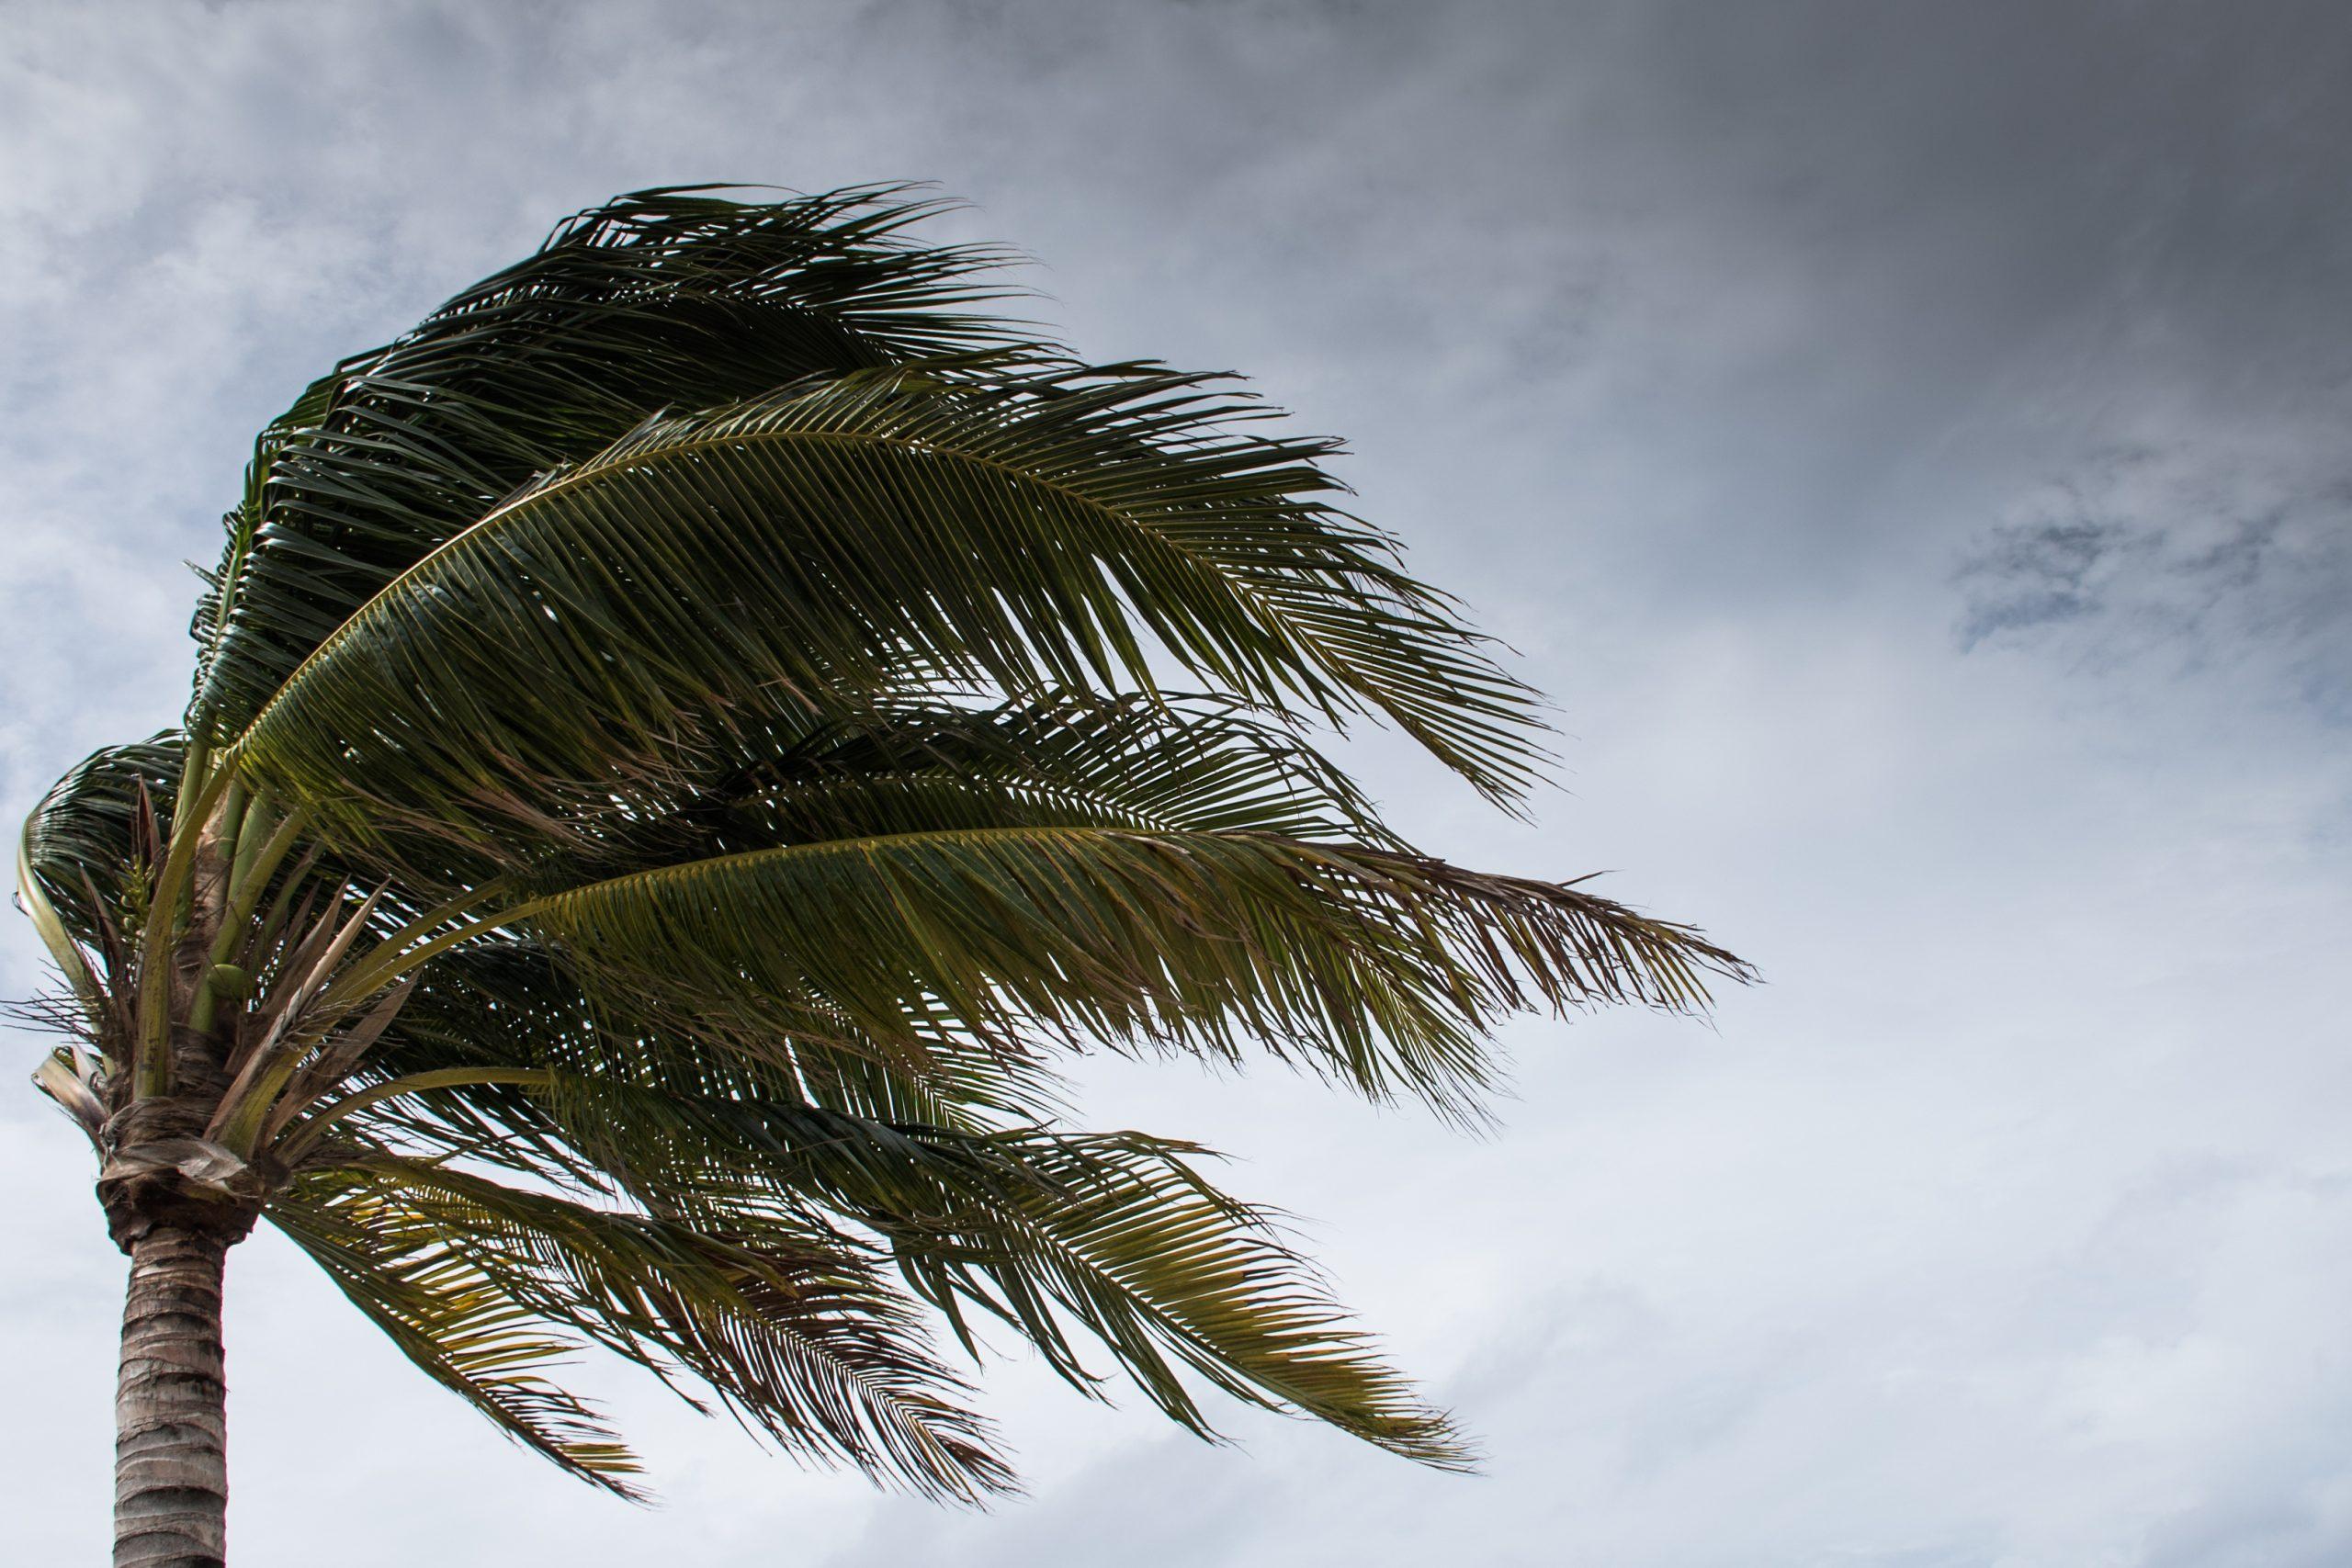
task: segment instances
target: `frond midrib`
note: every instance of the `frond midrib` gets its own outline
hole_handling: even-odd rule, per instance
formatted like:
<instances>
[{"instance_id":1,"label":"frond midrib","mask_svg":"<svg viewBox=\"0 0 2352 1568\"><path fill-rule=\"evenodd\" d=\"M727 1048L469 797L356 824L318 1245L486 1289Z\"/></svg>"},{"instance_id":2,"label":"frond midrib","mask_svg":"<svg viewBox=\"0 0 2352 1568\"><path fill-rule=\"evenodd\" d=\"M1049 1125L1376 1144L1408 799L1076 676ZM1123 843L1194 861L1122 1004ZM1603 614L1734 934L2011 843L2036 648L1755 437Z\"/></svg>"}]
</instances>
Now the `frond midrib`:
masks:
<instances>
[{"instance_id":1,"label":"frond midrib","mask_svg":"<svg viewBox=\"0 0 2352 1568\"><path fill-rule=\"evenodd\" d=\"M756 445L797 443L876 446L936 456L996 472L1023 484L1047 491L1182 558L1248 603L1261 626L1308 655L1330 676L1386 709L1387 705L1352 674L1352 665L1309 638L1302 641L1283 613L1258 588L1182 541L1172 539L1133 513L1090 495L1057 478L1019 467L960 445L893 433L786 428L701 434L604 462L594 458L501 505L452 536L386 583L302 660L227 750L232 761L240 756L268 717L339 644L365 630L367 623L387 613L393 593L449 553L538 504L606 476L647 469L708 451Z\"/></svg>"}]
</instances>

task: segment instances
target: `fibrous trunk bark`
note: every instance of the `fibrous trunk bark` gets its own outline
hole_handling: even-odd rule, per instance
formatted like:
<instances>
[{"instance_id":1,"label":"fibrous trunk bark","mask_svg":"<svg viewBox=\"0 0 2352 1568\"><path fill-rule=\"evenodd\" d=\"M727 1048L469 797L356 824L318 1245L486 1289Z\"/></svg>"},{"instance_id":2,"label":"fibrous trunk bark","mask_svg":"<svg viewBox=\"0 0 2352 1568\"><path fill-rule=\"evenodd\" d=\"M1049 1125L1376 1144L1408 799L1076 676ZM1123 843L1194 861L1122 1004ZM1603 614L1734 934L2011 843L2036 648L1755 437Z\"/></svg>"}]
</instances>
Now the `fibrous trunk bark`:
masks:
<instances>
[{"instance_id":1,"label":"fibrous trunk bark","mask_svg":"<svg viewBox=\"0 0 2352 1568\"><path fill-rule=\"evenodd\" d=\"M122 1325L118 1396L114 1568L223 1568L226 1517L225 1390L221 1326L223 1264L229 1242L205 1229L157 1224L129 1245L131 1264Z\"/></svg>"}]
</instances>

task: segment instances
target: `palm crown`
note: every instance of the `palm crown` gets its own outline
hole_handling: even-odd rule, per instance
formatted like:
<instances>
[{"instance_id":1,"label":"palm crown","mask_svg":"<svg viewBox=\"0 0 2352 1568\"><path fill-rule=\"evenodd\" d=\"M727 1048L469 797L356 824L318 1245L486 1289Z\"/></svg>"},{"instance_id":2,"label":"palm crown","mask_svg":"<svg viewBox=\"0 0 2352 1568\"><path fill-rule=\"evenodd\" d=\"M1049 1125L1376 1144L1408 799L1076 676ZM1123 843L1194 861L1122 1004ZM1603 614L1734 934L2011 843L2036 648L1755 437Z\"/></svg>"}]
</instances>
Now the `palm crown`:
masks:
<instances>
[{"instance_id":1,"label":"palm crown","mask_svg":"<svg viewBox=\"0 0 2352 1568\"><path fill-rule=\"evenodd\" d=\"M196 619L196 692L182 728L96 754L54 786L26 825L20 893L69 985L51 1009L77 1031L39 1079L91 1133L113 1235L135 1260L126 1390L143 1248L217 1258L259 1216L280 1227L425 1371L568 1471L628 1494L636 1462L547 1367L584 1340L696 1385L783 1446L956 1499L1003 1489L1011 1475L936 1339L1008 1324L1083 1391L1104 1357L1168 1416L1204 1432L1203 1387L1306 1414L1417 1461L1460 1464L1464 1444L1371 1349L1263 1214L1204 1181L1189 1144L1069 1130L1054 1058L1089 1045L1228 1060L1256 1047L1365 1093L1473 1117L1491 1071L1486 1031L1510 1010L1624 1000L1685 1010L1739 963L1696 935L1570 886L1464 871L1401 842L1307 734L1368 717L1392 723L1498 803L1517 801L1541 762L1533 699L1379 533L1336 506L1326 443L1286 435L1223 380L1143 364L1090 365L985 314L996 254L908 238L932 205L885 188L744 202L697 187L631 195L567 222L530 258L458 296L395 343L341 363L264 432ZM124 1451L169 1459L152 1428Z\"/></svg>"}]
</instances>

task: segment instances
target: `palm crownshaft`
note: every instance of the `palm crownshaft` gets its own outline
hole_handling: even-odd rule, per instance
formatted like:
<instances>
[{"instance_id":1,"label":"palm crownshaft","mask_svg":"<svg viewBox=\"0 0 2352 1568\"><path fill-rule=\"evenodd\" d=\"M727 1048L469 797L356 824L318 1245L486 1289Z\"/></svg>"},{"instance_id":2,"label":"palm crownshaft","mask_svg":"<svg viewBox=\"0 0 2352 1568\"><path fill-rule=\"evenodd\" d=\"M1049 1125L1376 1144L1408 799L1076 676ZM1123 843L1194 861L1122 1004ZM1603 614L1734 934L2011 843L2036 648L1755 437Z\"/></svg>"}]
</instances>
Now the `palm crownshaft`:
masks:
<instances>
[{"instance_id":1,"label":"palm crownshaft","mask_svg":"<svg viewBox=\"0 0 2352 1568\"><path fill-rule=\"evenodd\" d=\"M978 314L990 255L907 240L923 208L878 190L747 204L689 189L629 196L564 225L535 256L457 298L402 340L339 366L265 433L198 619L198 690L184 728L96 755L61 781L27 825L21 890L71 988L52 1010L80 1034L39 1076L97 1145L111 1230L130 1255L118 1562L218 1562L224 1480L217 1417L179 1418L130 1373L168 1324L217 1351L217 1258L260 1217L277 1224L427 1372L573 1474L628 1495L637 1466L594 1411L547 1379L546 1364L584 1341L692 1379L778 1444L941 1496L976 1501L1012 1479L926 1325L1008 1324L1083 1391L1102 1354L1169 1416L1206 1433L1198 1385L1314 1416L1415 1460L1460 1464L1462 1442L1374 1353L1262 1214L1204 1182L1188 1144L1068 1130L1053 1059L1087 1043L1230 1058L1260 1047L1359 1089L1476 1116L1491 1022L1512 1009L1617 1000L1690 1009L1739 963L1696 935L1569 886L1468 872L1413 851L1304 739L1299 718L1393 722L1497 800L1512 800L1538 763L1531 698L1376 532L1332 506L1325 444L1271 434L1219 381L1143 365L1087 366ZM212 1258L215 1291L159 1283Z\"/></svg>"}]
</instances>

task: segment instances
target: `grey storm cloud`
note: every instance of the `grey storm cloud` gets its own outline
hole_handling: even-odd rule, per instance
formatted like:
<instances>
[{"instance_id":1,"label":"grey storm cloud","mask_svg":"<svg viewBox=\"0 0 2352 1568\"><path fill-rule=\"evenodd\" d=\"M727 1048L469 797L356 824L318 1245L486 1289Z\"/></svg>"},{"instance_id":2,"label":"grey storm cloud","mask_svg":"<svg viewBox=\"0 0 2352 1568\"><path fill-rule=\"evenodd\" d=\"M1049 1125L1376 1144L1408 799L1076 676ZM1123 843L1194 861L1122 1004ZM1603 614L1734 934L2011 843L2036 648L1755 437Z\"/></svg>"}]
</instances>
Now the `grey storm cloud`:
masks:
<instances>
[{"instance_id":1,"label":"grey storm cloud","mask_svg":"<svg viewBox=\"0 0 2352 1568\"><path fill-rule=\"evenodd\" d=\"M2352 718L2352 637L2346 635L2346 605L2352 605L2352 474L2335 472L2332 451L2312 479L2303 480L2279 461L2251 467L2222 453L2140 451L2119 456L2024 505L2022 519L1994 525L1973 545L1954 576L1965 602L1955 630L1963 649L2005 643L2046 646L2095 671L2137 660L2158 660L2175 677L2220 670L2255 701L2300 701L2334 724Z\"/></svg>"},{"instance_id":2,"label":"grey storm cloud","mask_svg":"<svg viewBox=\"0 0 2352 1568\"><path fill-rule=\"evenodd\" d=\"M1033 1495L986 1518L939 1513L778 1461L607 1365L581 1372L643 1445L667 1508L638 1512L572 1489L409 1371L288 1248L261 1235L232 1262L232 1529L244 1563L307 1563L330 1526L348 1562L1125 1562L1136 1568L1430 1562L1662 1568L2246 1568L2351 1562L2352 1053L2329 982L2352 938L2352 13L2339 3L1279 3L1275 0L323 6L24 3L0 23L0 818L95 746L169 725L185 697L187 615L255 429L339 356L386 339L592 201L660 182L930 180L969 202L940 232L1021 246L1035 313L1090 355L1239 368L1305 426L1348 437L1342 477L1558 703L1563 783L1524 824L1492 818L1390 737L1350 752L1406 830L1453 859L1552 876L1623 867L1601 886L1716 933L1766 972L1707 1028L1617 1013L1513 1027L1514 1092L1484 1140L1337 1100L1273 1069L1215 1079L1158 1065L1089 1063L1089 1113L1228 1149L1237 1190L1301 1213L1344 1293L1487 1444L1484 1478L1425 1475L1298 1423L1236 1411L1217 1448L1080 1399L1017 1356L985 1368ZM118 1259L102 1236L74 1134L27 1089L0 1095L1 1561L88 1561L102 1548ZM37 987L34 943L0 925L0 993Z\"/></svg>"}]
</instances>

